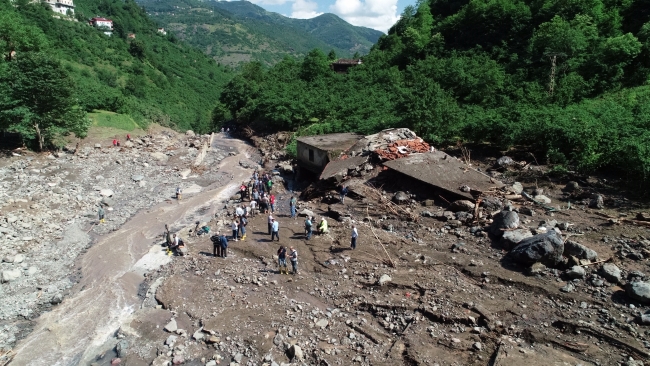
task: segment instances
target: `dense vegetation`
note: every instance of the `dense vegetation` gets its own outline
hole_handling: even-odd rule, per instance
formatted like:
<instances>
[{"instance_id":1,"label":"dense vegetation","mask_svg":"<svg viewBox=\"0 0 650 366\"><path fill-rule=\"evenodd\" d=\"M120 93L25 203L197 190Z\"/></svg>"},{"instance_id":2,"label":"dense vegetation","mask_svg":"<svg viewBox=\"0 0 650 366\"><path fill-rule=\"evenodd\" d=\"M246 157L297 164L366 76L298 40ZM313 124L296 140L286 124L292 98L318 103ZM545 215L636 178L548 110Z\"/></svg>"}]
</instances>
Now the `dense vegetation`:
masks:
<instances>
[{"instance_id":1,"label":"dense vegetation","mask_svg":"<svg viewBox=\"0 0 650 366\"><path fill-rule=\"evenodd\" d=\"M384 128L402 126L411 128L424 138L438 144L458 141L487 142L506 148L517 145L544 153L550 163L571 164L585 171L606 167L620 168L636 177L646 178L650 170L650 89L647 85L650 71L650 1L642 0L422 0L414 7L408 7L402 17L376 45L361 65L355 67L347 74L335 74L328 69L328 57L316 49L299 62L288 58L267 70L255 63L249 65L227 85L220 99L223 104L215 115L234 117L241 124L262 123L273 128L298 130L302 133L345 131L373 132Z\"/></svg>"},{"instance_id":2,"label":"dense vegetation","mask_svg":"<svg viewBox=\"0 0 650 366\"><path fill-rule=\"evenodd\" d=\"M50 144L67 131L82 135L89 124L78 119L84 111L103 110L130 115L141 127L152 121L182 129L193 129L199 133L211 130L211 112L218 100L221 88L231 77L230 70L222 67L199 51L182 44L172 35L164 36L157 33L157 26L133 0L75 0L76 12L75 17L55 16L48 5L20 0L13 2L0 0L0 92L1 97L0 129L20 132L27 141L39 142L32 122L37 120L54 126L40 143ZM96 14L114 20L114 32L112 38L88 25L88 19ZM41 90L41 100L29 99L29 93L17 91L16 86ZM127 40L128 33L134 33L137 38Z\"/></svg>"},{"instance_id":3,"label":"dense vegetation","mask_svg":"<svg viewBox=\"0 0 650 366\"><path fill-rule=\"evenodd\" d=\"M285 56L303 57L312 49L333 50L341 57L352 57L355 53L366 54L383 33L372 29L353 26L332 14L324 14L312 19L296 19L288 18L276 13L269 12L258 6L246 1L223 2L192 0L138 0L153 18L175 33L179 38L200 49L222 64L236 66L249 61L259 61L266 65L273 65Z\"/></svg>"}]
</instances>

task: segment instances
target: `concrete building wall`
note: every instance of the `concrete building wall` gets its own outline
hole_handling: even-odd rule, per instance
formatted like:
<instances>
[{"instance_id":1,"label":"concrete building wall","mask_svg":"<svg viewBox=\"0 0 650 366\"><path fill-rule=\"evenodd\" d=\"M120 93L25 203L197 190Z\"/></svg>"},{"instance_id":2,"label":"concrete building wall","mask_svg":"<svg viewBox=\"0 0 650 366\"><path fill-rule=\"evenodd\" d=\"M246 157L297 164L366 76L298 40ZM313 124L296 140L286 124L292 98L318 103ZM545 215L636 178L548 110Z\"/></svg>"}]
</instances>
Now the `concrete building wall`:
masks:
<instances>
[{"instance_id":1,"label":"concrete building wall","mask_svg":"<svg viewBox=\"0 0 650 366\"><path fill-rule=\"evenodd\" d=\"M299 141L297 143L297 156L300 166L305 168L316 173L320 173L329 161L329 159L327 151L321 150L309 145Z\"/></svg>"}]
</instances>

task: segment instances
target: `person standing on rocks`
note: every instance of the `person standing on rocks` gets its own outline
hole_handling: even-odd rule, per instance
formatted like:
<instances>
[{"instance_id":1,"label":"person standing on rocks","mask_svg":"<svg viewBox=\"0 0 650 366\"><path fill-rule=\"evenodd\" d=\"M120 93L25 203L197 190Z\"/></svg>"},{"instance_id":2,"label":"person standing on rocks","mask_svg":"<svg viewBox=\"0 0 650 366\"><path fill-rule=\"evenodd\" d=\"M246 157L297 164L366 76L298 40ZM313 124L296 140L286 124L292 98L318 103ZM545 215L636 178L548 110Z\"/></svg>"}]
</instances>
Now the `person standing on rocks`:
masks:
<instances>
[{"instance_id":1,"label":"person standing on rocks","mask_svg":"<svg viewBox=\"0 0 650 366\"><path fill-rule=\"evenodd\" d=\"M180 201L182 197L182 189L179 187L177 187L176 190L176 196L177 200L179 200Z\"/></svg>"},{"instance_id":2,"label":"person standing on rocks","mask_svg":"<svg viewBox=\"0 0 650 366\"><path fill-rule=\"evenodd\" d=\"M239 217L243 216L245 211L242 207L238 206L235 209L235 218L236 220L238 216Z\"/></svg>"},{"instance_id":3,"label":"person standing on rocks","mask_svg":"<svg viewBox=\"0 0 650 366\"><path fill-rule=\"evenodd\" d=\"M290 253L289 255L292 266L292 270L294 275L298 274L298 254L296 250L295 250L293 246L291 246L290 249Z\"/></svg>"},{"instance_id":4,"label":"person standing on rocks","mask_svg":"<svg viewBox=\"0 0 650 366\"><path fill-rule=\"evenodd\" d=\"M340 197L340 201L343 205L345 197L348 193L348 189L345 185L341 185L340 192L339 191Z\"/></svg>"},{"instance_id":5,"label":"person standing on rocks","mask_svg":"<svg viewBox=\"0 0 650 366\"><path fill-rule=\"evenodd\" d=\"M271 179L269 178L267 182L267 189L268 193L271 193L273 185L273 183Z\"/></svg>"},{"instance_id":6,"label":"person standing on rocks","mask_svg":"<svg viewBox=\"0 0 650 366\"><path fill-rule=\"evenodd\" d=\"M312 226L313 226L312 222L313 218L308 216L306 220L305 221L305 226L306 240L310 240L312 235L313 230Z\"/></svg>"},{"instance_id":7,"label":"person standing on rocks","mask_svg":"<svg viewBox=\"0 0 650 366\"><path fill-rule=\"evenodd\" d=\"M227 256L228 240L226 236L227 235L222 235L221 238L221 257L226 258Z\"/></svg>"},{"instance_id":8,"label":"person standing on rocks","mask_svg":"<svg viewBox=\"0 0 650 366\"><path fill-rule=\"evenodd\" d=\"M290 205L290 217L294 219L295 221L296 217L296 205L297 201L295 197L296 196L292 196L289 203Z\"/></svg>"},{"instance_id":9,"label":"person standing on rocks","mask_svg":"<svg viewBox=\"0 0 650 366\"><path fill-rule=\"evenodd\" d=\"M246 229L247 221L245 217L244 216L240 216L239 223L239 229L241 232L241 240L245 240L246 236Z\"/></svg>"},{"instance_id":10,"label":"person standing on rocks","mask_svg":"<svg viewBox=\"0 0 650 366\"><path fill-rule=\"evenodd\" d=\"M274 213L275 204L276 200L276 198L274 194L270 194L269 201L270 205L271 213Z\"/></svg>"},{"instance_id":11,"label":"person standing on rocks","mask_svg":"<svg viewBox=\"0 0 650 366\"><path fill-rule=\"evenodd\" d=\"M257 205L257 201L253 200L250 203L251 216L254 217L256 215Z\"/></svg>"},{"instance_id":12,"label":"person standing on rocks","mask_svg":"<svg viewBox=\"0 0 650 366\"><path fill-rule=\"evenodd\" d=\"M352 226L351 243L351 248L352 250L356 249L358 234L358 232L355 224Z\"/></svg>"},{"instance_id":13,"label":"person standing on rocks","mask_svg":"<svg viewBox=\"0 0 650 366\"><path fill-rule=\"evenodd\" d=\"M278 255L279 270L280 274L288 274L288 272L286 260L286 249L284 246L280 246L280 247L277 253Z\"/></svg>"},{"instance_id":14,"label":"person standing on rocks","mask_svg":"<svg viewBox=\"0 0 650 366\"><path fill-rule=\"evenodd\" d=\"M260 196L258 191L257 189L253 189L252 198L253 200L258 202L259 203Z\"/></svg>"},{"instance_id":15,"label":"person standing on rocks","mask_svg":"<svg viewBox=\"0 0 650 366\"><path fill-rule=\"evenodd\" d=\"M100 205L98 209L98 215L99 223L104 223L105 221L105 212L102 206Z\"/></svg>"},{"instance_id":16,"label":"person standing on rocks","mask_svg":"<svg viewBox=\"0 0 650 366\"><path fill-rule=\"evenodd\" d=\"M274 219L272 219L272 226L271 241L273 241L274 236L279 242L279 222Z\"/></svg>"},{"instance_id":17,"label":"person standing on rocks","mask_svg":"<svg viewBox=\"0 0 650 366\"><path fill-rule=\"evenodd\" d=\"M236 219L234 219L231 225L231 227L233 235L233 241L238 241L238 224Z\"/></svg>"},{"instance_id":18,"label":"person standing on rocks","mask_svg":"<svg viewBox=\"0 0 650 366\"><path fill-rule=\"evenodd\" d=\"M272 214L269 214L268 217L268 232L270 236L272 232L272 226L274 218L273 218Z\"/></svg>"},{"instance_id":19,"label":"person standing on rocks","mask_svg":"<svg viewBox=\"0 0 650 366\"><path fill-rule=\"evenodd\" d=\"M221 243L222 237L218 231L217 233L210 238L213 244L213 256L216 257L220 257L222 256L221 251Z\"/></svg>"},{"instance_id":20,"label":"person standing on rocks","mask_svg":"<svg viewBox=\"0 0 650 366\"><path fill-rule=\"evenodd\" d=\"M261 200L262 202L261 207L265 214L269 212L269 202L270 202L269 198L265 192Z\"/></svg>"}]
</instances>

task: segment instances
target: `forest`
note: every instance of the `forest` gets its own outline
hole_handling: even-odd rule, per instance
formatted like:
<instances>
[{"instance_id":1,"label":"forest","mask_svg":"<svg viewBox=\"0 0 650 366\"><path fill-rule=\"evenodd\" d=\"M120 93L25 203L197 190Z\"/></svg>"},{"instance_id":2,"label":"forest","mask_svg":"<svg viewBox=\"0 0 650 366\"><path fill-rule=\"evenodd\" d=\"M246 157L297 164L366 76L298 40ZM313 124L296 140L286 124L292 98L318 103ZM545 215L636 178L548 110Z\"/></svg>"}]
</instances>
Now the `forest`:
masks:
<instances>
[{"instance_id":1,"label":"forest","mask_svg":"<svg viewBox=\"0 0 650 366\"><path fill-rule=\"evenodd\" d=\"M221 66L199 51L179 41L173 34L163 35L157 32L158 25L149 18L144 9L131 0L75 0L75 15L54 17L49 5L25 0L0 0L0 102L0 130L19 132L28 145L42 148L63 143L61 138L72 131L82 138L89 125L83 113L101 110L130 115L142 128L153 122L183 130L192 129L201 134L213 130L211 113L218 100L223 87L233 75L231 68ZM99 15L114 20L114 29L111 37L88 24L89 18ZM135 34L135 39L127 39L130 33Z\"/></svg>"},{"instance_id":2,"label":"forest","mask_svg":"<svg viewBox=\"0 0 650 366\"><path fill-rule=\"evenodd\" d=\"M650 68L650 0L420 0L417 5L406 8L401 18L363 59L363 64L353 68L346 74L334 74L328 66L337 56L314 50L301 60L286 58L268 70L258 63L250 63L226 85L214 114L218 120L234 119L238 123L256 128L297 131L297 135L346 131L369 133L391 127L408 127L435 145L464 143L489 144L504 150L517 147L533 152L540 160L557 165L558 169L572 168L587 172L605 168L615 170L633 179L646 180L650 171L650 90L648 83Z\"/></svg>"}]
</instances>

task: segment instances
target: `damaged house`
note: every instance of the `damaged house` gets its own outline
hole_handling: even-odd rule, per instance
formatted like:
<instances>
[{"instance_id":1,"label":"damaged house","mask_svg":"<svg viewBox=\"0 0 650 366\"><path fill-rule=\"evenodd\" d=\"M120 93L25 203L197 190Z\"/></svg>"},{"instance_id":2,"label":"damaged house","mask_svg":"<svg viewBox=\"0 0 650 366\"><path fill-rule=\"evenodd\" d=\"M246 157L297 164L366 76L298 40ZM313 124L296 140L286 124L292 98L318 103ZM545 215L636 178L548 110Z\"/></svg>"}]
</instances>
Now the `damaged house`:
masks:
<instances>
[{"instance_id":1,"label":"damaged house","mask_svg":"<svg viewBox=\"0 0 650 366\"><path fill-rule=\"evenodd\" d=\"M320 135L299 137L297 140L297 160L300 167L319 175L330 162L339 160L340 156L363 138L363 135L351 133L337 133L335 134Z\"/></svg>"}]
</instances>

